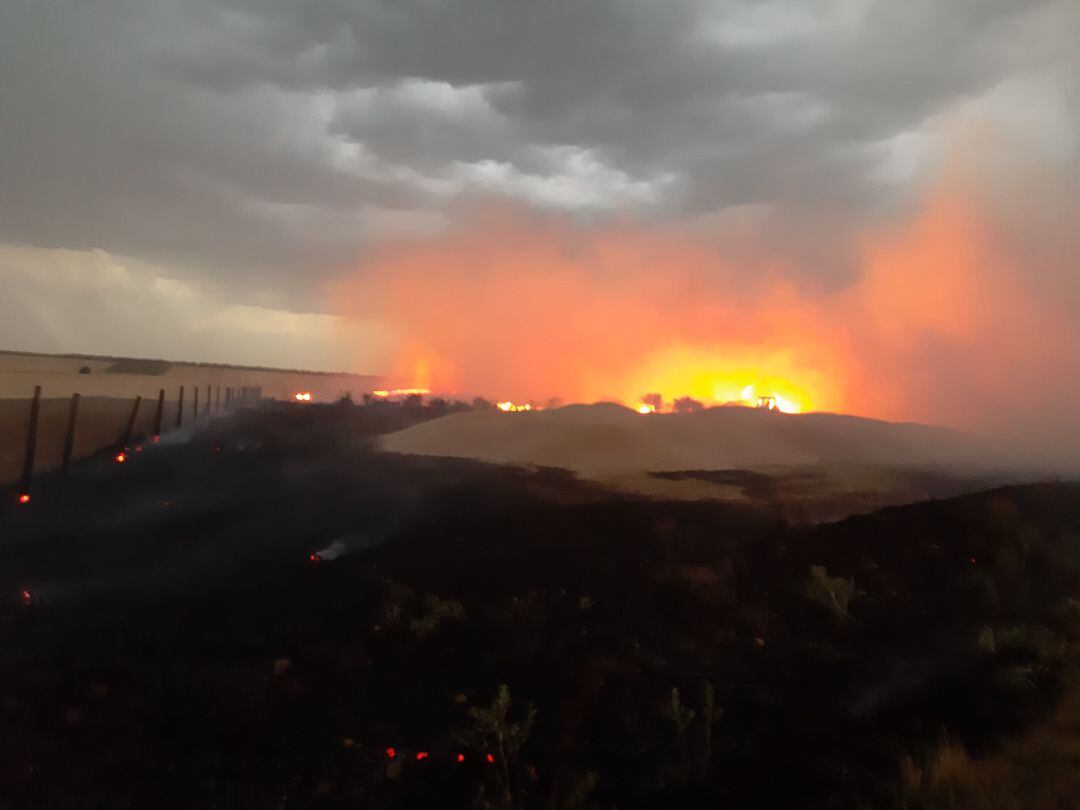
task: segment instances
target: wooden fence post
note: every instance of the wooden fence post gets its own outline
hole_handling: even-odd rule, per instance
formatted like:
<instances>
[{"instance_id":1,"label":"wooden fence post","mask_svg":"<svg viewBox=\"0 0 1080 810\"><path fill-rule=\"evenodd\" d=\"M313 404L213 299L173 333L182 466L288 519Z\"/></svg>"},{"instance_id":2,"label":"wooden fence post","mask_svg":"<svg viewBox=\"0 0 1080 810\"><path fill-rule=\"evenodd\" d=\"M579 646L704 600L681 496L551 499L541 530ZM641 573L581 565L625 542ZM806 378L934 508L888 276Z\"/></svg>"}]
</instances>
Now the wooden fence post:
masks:
<instances>
[{"instance_id":1,"label":"wooden fence post","mask_svg":"<svg viewBox=\"0 0 1080 810\"><path fill-rule=\"evenodd\" d=\"M177 424L178 429L182 426L184 397L184 386L180 386L178 403Z\"/></svg>"},{"instance_id":2,"label":"wooden fence post","mask_svg":"<svg viewBox=\"0 0 1080 810\"><path fill-rule=\"evenodd\" d=\"M135 425L141 401L141 396L136 396L123 438L122 445L125 451L130 446Z\"/></svg>"},{"instance_id":3,"label":"wooden fence post","mask_svg":"<svg viewBox=\"0 0 1080 810\"><path fill-rule=\"evenodd\" d=\"M63 450L62 465L62 474L67 475L69 471L74 446L77 418L80 400L81 398L79 393L74 393L71 400Z\"/></svg>"},{"instance_id":4,"label":"wooden fence post","mask_svg":"<svg viewBox=\"0 0 1080 810\"><path fill-rule=\"evenodd\" d=\"M225 396L225 406L227 411L231 409L231 403L232 387L226 387Z\"/></svg>"},{"instance_id":5,"label":"wooden fence post","mask_svg":"<svg viewBox=\"0 0 1080 810\"><path fill-rule=\"evenodd\" d=\"M215 410L220 414L221 406L221 388L218 384L215 388Z\"/></svg>"},{"instance_id":6,"label":"wooden fence post","mask_svg":"<svg viewBox=\"0 0 1080 810\"><path fill-rule=\"evenodd\" d=\"M207 383L206 390L206 412L208 420L212 416L211 403L211 385Z\"/></svg>"},{"instance_id":7,"label":"wooden fence post","mask_svg":"<svg viewBox=\"0 0 1080 810\"><path fill-rule=\"evenodd\" d=\"M30 418L28 428L21 484L20 501L25 496L28 502L30 484L32 476L36 449L36 442L40 410L41 392L41 385L36 385L31 407Z\"/></svg>"},{"instance_id":8,"label":"wooden fence post","mask_svg":"<svg viewBox=\"0 0 1080 810\"><path fill-rule=\"evenodd\" d=\"M156 442L162 431L162 423L164 410L165 394L165 389L159 389L159 394L155 420L154 437Z\"/></svg>"},{"instance_id":9,"label":"wooden fence post","mask_svg":"<svg viewBox=\"0 0 1080 810\"><path fill-rule=\"evenodd\" d=\"M193 420L196 424L198 421L200 387L196 385L194 388L193 407Z\"/></svg>"}]
</instances>

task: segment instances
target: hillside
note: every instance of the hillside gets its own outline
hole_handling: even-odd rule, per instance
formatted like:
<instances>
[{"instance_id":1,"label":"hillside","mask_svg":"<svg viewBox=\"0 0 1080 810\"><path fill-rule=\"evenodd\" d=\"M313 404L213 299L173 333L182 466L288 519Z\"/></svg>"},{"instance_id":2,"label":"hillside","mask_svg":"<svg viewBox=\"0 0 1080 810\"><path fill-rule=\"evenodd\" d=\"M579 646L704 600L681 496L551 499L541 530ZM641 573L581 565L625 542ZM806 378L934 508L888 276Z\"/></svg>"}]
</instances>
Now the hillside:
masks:
<instances>
[{"instance_id":1,"label":"hillside","mask_svg":"<svg viewBox=\"0 0 1080 810\"><path fill-rule=\"evenodd\" d=\"M957 464L973 459L973 447L963 435L943 428L907 423L894 423L843 415L819 413L792 415L726 406L688 414L658 414L642 415L618 405L603 403L524 413L477 411L451 415L384 437L382 447L392 452L477 459L491 462L567 468L592 477L648 471L747 468L828 463L887 464Z\"/></svg>"}]
</instances>

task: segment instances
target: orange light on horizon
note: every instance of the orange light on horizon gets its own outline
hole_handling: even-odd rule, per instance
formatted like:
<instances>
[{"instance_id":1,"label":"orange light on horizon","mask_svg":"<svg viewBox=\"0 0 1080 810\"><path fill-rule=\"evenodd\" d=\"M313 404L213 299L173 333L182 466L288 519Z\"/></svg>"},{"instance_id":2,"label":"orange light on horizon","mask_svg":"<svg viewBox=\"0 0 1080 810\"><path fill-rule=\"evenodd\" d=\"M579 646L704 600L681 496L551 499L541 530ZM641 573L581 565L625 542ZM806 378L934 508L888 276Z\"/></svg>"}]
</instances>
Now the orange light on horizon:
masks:
<instances>
[{"instance_id":1,"label":"orange light on horizon","mask_svg":"<svg viewBox=\"0 0 1080 810\"><path fill-rule=\"evenodd\" d=\"M425 396L431 393L431 389L420 387L413 387L409 388L387 389L377 389L372 391L371 395L377 398L384 399L392 397Z\"/></svg>"},{"instance_id":2,"label":"orange light on horizon","mask_svg":"<svg viewBox=\"0 0 1080 810\"><path fill-rule=\"evenodd\" d=\"M761 398L775 400L776 409L786 413L804 413L824 402L832 408L839 382L827 379L819 370L797 360L788 353L743 350L736 347L721 347L710 349L681 347L652 353L636 370L621 381L621 390L654 392L661 395L666 411L679 398L689 398L709 407L720 405L739 405L758 408ZM644 402L636 395L623 397L623 402L638 402L634 407L641 414L656 412L655 402Z\"/></svg>"},{"instance_id":3,"label":"orange light on horizon","mask_svg":"<svg viewBox=\"0 0 1080 810\"><path fill-rule=\"evenodd\" d=\"M310 402L312 399L312 394L309 392L299 392L294 395L294 399L299 402Z\"/></svg>"}]
</instances>

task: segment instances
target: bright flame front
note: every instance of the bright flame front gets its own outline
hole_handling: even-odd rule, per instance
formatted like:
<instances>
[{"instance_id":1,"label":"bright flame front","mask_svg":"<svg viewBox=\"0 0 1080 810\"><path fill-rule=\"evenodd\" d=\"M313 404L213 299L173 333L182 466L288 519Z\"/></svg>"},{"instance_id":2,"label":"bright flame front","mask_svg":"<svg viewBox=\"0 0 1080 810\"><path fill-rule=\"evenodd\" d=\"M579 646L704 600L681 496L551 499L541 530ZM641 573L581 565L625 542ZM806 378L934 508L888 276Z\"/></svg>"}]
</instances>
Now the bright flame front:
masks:
<instances>
[{"instance_id":1,"label":"bright flame front","mask_svg":"<svg viewBox=\"0 0 1080 810\"><path fill-rule=\"evenodd\" d=\"M622 401L630 403L641 413L677 410L676 400L688 398L707 408L722 405L738 405L755 408L761 407L786 413L802 413L835 399L834 386L816 369L800 363L788 354L747 351L732 347L704 351L691 347L655 352L631 374L621 380ZM660 406L646 392L660 396Z\"/></svg>"}]
</instances>

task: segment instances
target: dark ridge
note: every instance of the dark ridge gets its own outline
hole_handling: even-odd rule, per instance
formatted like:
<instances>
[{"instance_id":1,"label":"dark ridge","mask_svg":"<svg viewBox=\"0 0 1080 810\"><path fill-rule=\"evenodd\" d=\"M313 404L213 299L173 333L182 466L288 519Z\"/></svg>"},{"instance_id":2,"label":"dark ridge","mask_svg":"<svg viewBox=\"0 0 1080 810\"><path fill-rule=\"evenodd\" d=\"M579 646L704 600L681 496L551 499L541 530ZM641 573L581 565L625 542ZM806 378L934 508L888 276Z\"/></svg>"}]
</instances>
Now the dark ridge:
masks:
<instances>
[{"instance_id":1,"label":"dark ridge","mask_svg":"<svg viewBox=\"0 0 1080 810\"><path fill-rule=\"evenodd\" d=\"M173 364L167 361L159 360L121 359L114 362L103 371L107 373L146 375L164 375L171 369Z\"/></svg>"}]
</instances>

